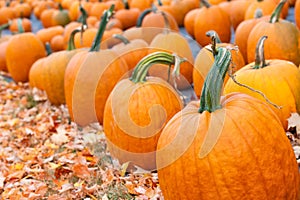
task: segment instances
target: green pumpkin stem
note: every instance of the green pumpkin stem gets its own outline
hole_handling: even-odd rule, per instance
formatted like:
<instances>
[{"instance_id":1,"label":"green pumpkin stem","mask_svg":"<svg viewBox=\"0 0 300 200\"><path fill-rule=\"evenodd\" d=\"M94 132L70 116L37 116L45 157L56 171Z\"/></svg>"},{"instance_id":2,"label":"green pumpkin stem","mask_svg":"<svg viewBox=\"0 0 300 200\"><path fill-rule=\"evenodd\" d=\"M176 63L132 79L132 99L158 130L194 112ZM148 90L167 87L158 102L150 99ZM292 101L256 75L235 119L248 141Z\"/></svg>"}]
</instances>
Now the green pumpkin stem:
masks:
<instances>
[{"instance_id":1,"label":"green pumpkin stem","mask_svg":"<svg viewBox=\"0 0 300 200\"><path fill-rule=\"evenodd\" d=\"M210 37L211 39L211 44L212 52L214 57L216 56L218 52L217 49L216 44L218 44L222 43L219 37L219 36L216 31L211 30L211 31L206 32L206 36Z\"/></svg>"},{"instance_id":2,"label":"green pumpkin stem","mask_svg":"<svg viewBox=\"0 0 300 200\"><path fill-rule=\"evenodd\" d=\"M114 8L114 3L108 10L104 11L104 13L101 20L98 31L94 40L92 46L89 51L91 52L94 51L99 51L100 47L100 45L104 32L106 28L106 26L110 18L112 17Z\"/></svg>"},{"instance_id":3,"label":"green pumpkin stem","mask_svg":"<svg viewBox=\"0 0 300 200\"><path fill-rule=\"evenodd\" d=\"M20 18L18 18L17 21L18 33L24 33L25 31L22 23L22 19Z\"/></svg>"},{"instance_id":4,"label":"green pumpkin stem","mask_svg":"<svg viewBox=\"0 0 300 200\"><path fill-rule=\"evenodd\" d=\"M152 8L147 8L149 9L146 9L140 13L140 14L137 20L136 27L141 27L144 17L150 13L154 11L153 10Z\"/></svg>"},{"instance_id":5,"label":"green pumpkin stem","mask_svg":"<svg viewBox=\"0 0 300 200\"><path fill-rule=\"evenodd\" d=\"M74 40L75 34L82 31L82 27L81 26L75 29L71 32L69 40L68 39L67 51L70 51L76 49Z\"/></svg>"},{"instance_id":6,"label":"green pumpkin stem","mask_svg":"<svg viewBox=\"0 0 300 200\"><path fill-rule=\"evenodd\" d=\"M130 7L128 1L129 0L124 0L122 1L124 5L124 8L128 10L130 9Z\"/></svg>"},{"instance_id":7,"label":"green pumpkin stem","mask_svg":"<svg viewBox=\"0 0 300 200\"><path fill-rule=\"evenodd\" d=\"M121 40L125 45L130 43L130 42L127 38L120 34L113 34L113 38L115 38Z\"/></svg>"},{"instance_id":8,"label":"green pumpkin stem","mask_svg":"<svg viewBox=\"0 0 300 200\"><path fill-rule=\"evenodd\" d=\"M0 25L0 38L2 35L2 31L5 29L9 28L9 27L11 23L11 21L8 22L8 23Z\"/></svg>"},{"instance_id":9,"label":"green pumpkin stem","mask_svg":"<svg viewBox=\"0 0 300 200\"><path fill-rule=\"evenodd\" d=\"M53 53L53 51L49 42L46 42L45 44L45 48L47 53L47 57L48 56Z\"/></svg>"},{"instance_id":10,"label":"green pumpkin stem","mask_svg":"<svg viewBox=\"0 0 300 200\"><path fill-rule=\"evenodd\" d=\"M210 8L211 6L211 4L206 0L200 0L200 4L206 7L206 8Z\"/></svg>"},{"instance_id":11,"label":"green pumpkin stem","mask_svg":"<svg viewBox=\"0 0 300 200\"><path fill-rule=\"evenodd\" d=\"M256 46L255 60L255 64L253 68L253 69L257 69L266 67L267 65L265 61L264 52L264 43L267 38L267 36L262 36L258 42Z\"/></svg>"},{"instance_id":12,"label":"green pumpkin stem","mask_svg":"<svg viewBox=\"0 0 300 200\"><path fill-rule=\"evenodd\" d=\"M275 9L272 13L271 18L270 16L270 21L268 22L272 23L275 23L279 21L280 15L283 7L287 0L281 0Z\"/></svg>"},{"instance_id":13,"label":"green pumpkin stem","mask_svg":"<svg viewBox=\"0 0 300 200\"><path fill-rule=\"evenodd\" d=\"M174 71L175 75L178 75L180 70L180 64L186 60L176 55L168 53L169 52L155 52L146 56L142 59L139 62L134 69L134 70L130 78L131 81L135 83L144 82L146 81L146 78L148 70L153 64L164 64L169 66L174 65Z\"/></svg>"},{"instance_id":14,"label":"green pumpkin stem","mask_svg":"<svg viewBox=\"0 0 300 200\"><path fill-rule=\"evenodd\" d=\"M157 2L159 6L163 6L163 4L161 0L157 0Z\"/></svg>"},{"instance_id":15,"label":"green pumpkin stem","mask_svg":"<svg viewBox=\"0 0 300 200\"><path fill-rule=\"evenodd\" d=\"M200 113L205 112L203 111L213 112L216 110L220 109L222 107L220 102L221 98L222 88L224 81L225 76L228 70L231 60L231 54L229 50L223 47L219 47L218 49L218 53L215 57L215 60L211 69L208 73L206 78L204 84L201 95L200 102L200 107L198 111Z\"/></svg>"},{"instance_id":16,"label":"green pumpkin stem","mask_svg":"<svg viewBox=\"0 0 300 200\"><path fill-rule=\"evenodd\" d=\"M82 26L87 25L87 20L86 22L88 15L86 11L82 6L80 3L80 8L79 6L81 14L77 21L83 24L82 25Z\"/></svg>"}]
</instances>

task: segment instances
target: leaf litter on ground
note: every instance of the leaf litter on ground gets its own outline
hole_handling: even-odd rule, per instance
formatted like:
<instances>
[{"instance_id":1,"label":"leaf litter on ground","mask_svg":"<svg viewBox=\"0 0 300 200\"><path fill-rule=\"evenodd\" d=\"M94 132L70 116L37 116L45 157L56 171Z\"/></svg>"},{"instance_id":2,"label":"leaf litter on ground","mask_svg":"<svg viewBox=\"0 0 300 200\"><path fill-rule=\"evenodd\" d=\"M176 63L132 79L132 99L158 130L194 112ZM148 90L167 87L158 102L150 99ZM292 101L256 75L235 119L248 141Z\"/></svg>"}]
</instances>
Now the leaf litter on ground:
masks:
<instances>
[{"instance_id":1,"label":"leaf litter on ground","mask_svg":"<svg viewBox=\"0 0 300 200\"><path fill-rule=\"evenodd\" d=\"M83 128L71 122L66 105L56 106L51 105L47 99L45 92L31 87L26 83L14 83L6 72L0 72L0 195L0 199L27 199L31 200L40 199L56 200L79 199L125 200L129 199L144 200L164 200L160 189L157 173L146 171L138 167L130 173L126 172L129 163L120 164L111 157L106 147L106 142L102 127L96 123ZM293 113L288 120L288 129L286 133L293 147L297 161L300 167L300 114Z\"/></svg>"}]
</instances>

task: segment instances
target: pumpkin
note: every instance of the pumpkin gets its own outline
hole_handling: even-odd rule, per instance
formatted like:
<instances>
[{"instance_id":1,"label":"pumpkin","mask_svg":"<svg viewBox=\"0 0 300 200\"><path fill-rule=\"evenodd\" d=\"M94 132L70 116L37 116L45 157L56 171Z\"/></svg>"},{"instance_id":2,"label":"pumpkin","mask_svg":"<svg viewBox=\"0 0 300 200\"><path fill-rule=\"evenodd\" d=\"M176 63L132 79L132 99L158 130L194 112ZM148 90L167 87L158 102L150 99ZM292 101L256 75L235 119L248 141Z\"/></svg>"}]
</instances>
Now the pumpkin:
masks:
<instances>
[{"instance_id":1,"label":"pumpkin","mask_svg":"<svg viewBox=\"0 0 300 200\"><path fill-rule=\"evenodd\" d=\"M111 6L110 9L104 12L99 29L94 42L89 51L83 51L75 54L69 62L66 68L64 86L66 102L71 118L74 122L81 126L85 126L98 121L102 124L104 107L106 100L114 86L127 71L127 66L124 60L118 58L118 54L112 50L107 49L99 51L101 38L102 38L107 23L112 14L114 6Z\"/></svg>"},{"instance_id":2,"label":"pumpkin","mask_svg":"<svg viewBox=\"0 0 300 200\"><path fill-rule=\"evenodd\" d=\"M8 43L8 41L11 37L11 35L2 36L2 34L1 36L3 30L9 27L9 23L5 24L2 24L0 27L0 71L3 71L7 72L6 59L6 50Z\"/></svg>"},{"instance_id":3,"label":"pumpkin","mask_svg":"<svg viewBox=\"0 0 300 200\"><path fill-rule=\"evenodd\" d=\"M183 25L184 23L184 27L187 33L193 38L195 38L194 33L194 29L195 19L197 15L197 13L202 9L200 8L196 8L190 11L185 15Z\"/></svg>"},{"instance_id":4,"label":"pumpkin","mask_svg":"<svg viewBox=\"0 0 300 200\"><path fill-rule=\"evenodd\" d=\"M263 35L267 35L269 39L266 41L265 48L265 55L266 59L274 59L272 58L288 60L294 63L298 66L300 64L299 47L299 31L296 26L292 23L286 20L279 19L282 8L287 0L282 0L278 5L272 14L270 18L269 22L264 21L258 22L252 30L249 35L247 43L247 57L249 63L254 61L254 57L255 53L256 45L258 41Z\"/></svg>"},{"instance_id":5,"label":"pumpkin","mask_svg":"<svg viewBox=\"0 0 300 200\"><path fill-rule=\"evenodd\" d=\"M159 183L165 200L184 200L199 199L203 200L220 199L254 199L258 200L273 199L287 199L294 200L299 197L299 182L298 167L292 147L278 118L266 103L248 95L240 93L231 93L221 97L223 81L231 60L230 51L223 47L219 47L214 64L205 81L200 101L192 101L180 112L174 115L168 122L161 133L157 146L156 158Z\"/></svg>"},{"instance_id":6,"label":"pumpkin","mask_svg":"<svg viewBox=\"0 0 300 200\"><path fill-rule=\"evenodd\" d=\"M118 10L114 15L115 18L121 21L122 25L124 30L134 26L136 25L137 21L141 11L137 8L130 8L128 3L127 0L123 0L124 6L125 6L124 9Z\"/></svg>"},{"instance_id":7,"label":"pumpkin","mask_svg":"<svg viewBox=\"0 0 300 200\"><path fill-rule=\"evenodd\" d=\"M264 48L263 50L264 41L267 37L263 35L257 45L256 58L255 62L250 63L237 72L235 75L237 81L254 89L262 92L270 101L279 106L281 106L281 110L276 107L272 106L272 108L279 117L281 121L284 128L287 129L288 122L287 120L293 112L300 112L300 72L297 66L291 62L285 61L286 60L273 59L265 60L264 55ZM264 100L264 97L257 93L245 88L235 84L233 80L229 80L225 86L224 93L237 92L242 92L263 100Z\"/></svg>"},{"instance_id":8,"label":"pumpkin","mask_svg":"<svg viewBox=\"0 0 300 200\"><path fill-rule=\"evenodd\" d=\"M231 23L230 18L226 12L220 7L217 5L211 5L205 0L201 0L201 2L205 5L199 9L201 10L199 12L198 10L196 17L194 21L194 36L196 41L203 47L209 44L210 43L210 39L206 37L206 32L211 30L215 30L219 35L221 41L226 42L230 42L231 34Z\"/></svg>"},{"instance_id":9,"label":"pumpkin","mask_svg":"<svg viewBox=\"0 0 300 200\"><path fill-rule=\"evenodd\" d=\"M6 62L8 70L12 78L16 82L27 82L28 80L29 72L32 65L38 59L46 56L46 52L45 48L43 44L36 35L30 32L26 32L28 33L23 33L17 34L11 37L7 46L6 51Z\"/></svg>"},{"instance_id":10,"label":"pumpkin","mask_svg":"<svg viewBox=\"0 0 300 200\"><path fill-rule=\"evenodd\" d=\"M48 57L44 57L39 59L33 63L31 69L30 67L29 76L29 84L31 88L37 88L41 90L44 90L45 86L45 80L44 76L45 72L44 68L47 66L44 66L44 62L47 58Z\"/></svg>"},{"instance_id":11,"label":"pumpkin","mask_svg":"<svg viewBox=\"0 0 300 200\"><path fill-rule=\"evenodd\" d=\"M144 1L138 0L131 0L129 3L130 8L137 8L141 11L143 11L151 7L151 5L153 1L154 0L142 0Z\"/></svg>"},{"instance_id":12,"label":"pumpkin","mask_svg":"<svg viewBox=\"0 0 300 200\"><path fill-rule=\"evenodd\" d=\"M148 68L154 63L171 64L175 64L175 57L169 53L161 52L155 52L145 57L137 64L131 77L120 81L116 85L109 96L105 105L103 126L105 135L107 140L108 148L112 156L118 159L120 163L131 162L130 165L137 165L143 169L152 170L156 168L155 155L156 145L162 129L168 120L176 113L182 109L183 105L179 95L176 92L168 83L161 79L156 77L146 77ZM176 64L181 64L177 62Z\"/></svg>"},{"instance_id":13,"label":"pumpkin","mask_svg":"<svg viewBox=\"0 0 300 200\"><path fill-rule=\"evenodd\" d=\"M75 49L74 39L74 35L78 32L82 30L79 28L74 30L71 34L68 47L67 50L51 53L43 62L43 69L44 73L43 77L44 87L43 89L46 91L47 97L50 102L55 105L58 105L65 104L64 80L66 67L73 56L77 53L83 50L81 49Z\"/></svg>"},{"instance_id":14,"label":"pumpkin","mask_svg":"<svg viewBox=\"0 0 300 200\"><path fill-rule=\"evenodd\" d=\"M249 19L254 18L256 10L259 9L261 9L264 16L269 15L271 15L273 11L276 7L277 3L276 4L274 0L252 0L245 13L244 19L246 20Z\"/></svg>"},{"instance_id":15,"label":"pumpkin","mask_svg":"<svg viewBox=\"0 0 300 200\"><path fill-rule=\"evenodd\" d=\"M43 10L40 16L40 20L44 28L46 28L51 27L53 22L52 21L52 17L53 13L57 10L54 8L49 8L44 10Z\"/></svg>"},{"instance_id":16,"label":"pumpkin","mask_svg":"<svg viewBox=\"0 0 300 200\"><path fill-rule=\"evenodd\" d=\"M52 15L52 19L51 17L52 22L52 26L60 25L63 26L67 25L70 21L69 13L68 10L62 8L61 4L59 4L59 9L54 11Z\"/></svg>"},{"instance_id":17,"label":"pumpkin","mask_svg":"<svg viewBox=\"0 0 300 200\"><path fill-rule=\"evenodd\" d=\"M59 25L55 26L54 26L46 28L41 29L36 32L36 36L45 44L48 42L50 42L53 37L57 35L62 35L64 31L64 30L63 26Z\"/></svg>"},{"instance_id":18,"label":"pumpkin","mask_svg":"<svg viewBox=\"0 0 300 200\"><path fill-rule=\"evenodd\" d=\"M227 12L230 17L231 23L233 27L233 28L235 31L237 27L244 19L245 13L251 2L252 1L246 0L240 0L238 1L225 1L219 4L220 7L226 12Z\"/></svg>"},{"instance_id":19,"label":"pumpkin","mask_svg":"<svg viewBox=\"0 0 300 200\"><path fill-rule=\"evenodd\" d=\"M209 31L205 34L211 38L212 43L211 45L207 45L199 51L195 59L193 71L192 75L193 77L194 88L195 94L199 97L201 93L201 91L205 78L213 65L214 61L214 56L216 53L216 48L219 47L226 47L231 49L230 52L231 52L232 62L230 66L230 70L233 72L237 71L245 65L245 63L242 55L240 51L236 49L236 48L233 44L229 43L222 43L218 35L215 31ZM225 83L228 79L230 77L226 74L224 81Z\"/></svg>"},{"instance_id":20,"label":"pumpkin","mask_svg":"<svg viewBox=\"0 0 300 200\"><path fill-rule=\"evenodd\" d=\"M5 6L0 8L0 25L2 25L8 23L9 21L10 20L16 17L16 14L13 8L12 7L8 7L10 6L8 5Z\"/></svg>"},{"instance_id":21,"label":"pumpkin","mask_svg":"<svg viewBox=\"0 0 300 200\"><path fill-rule=\"evenodd\" d=\"M128 70L132 70L137 64L140 60L148 54L148 43L142 39L138 39L128 40L127 38L120 34L114 34L113 37L118 39L121 40L121 43L117 44L112 47L112 50L116 51L123 60L126 61L128 68Z\"/></svg>"},{"instance_id":22,"label":"pumpkin","mask_svg":"<svg viewBox=\"0 0 300 200\"><path fill-rule=\"evenodd\" d=\"M31 13L32 11L32 7L28 4L29 3L24 2L16 4L13 8L14 8L15 12L17 18L30 18Z\"/></svg>"},{"instance_id":23,"label":"pumpkin","mask_svg":"<svg viewBox=\"0 0 300 200\"><path fill-rule=\"evenodd\" d=\"M300 30L300 1L296 1L294 8L294 13L295 23Z\"/></svg>"},{"instance_id":24,"label":"pumpkin","mask_svg":"<svg viewBox=\"0 0 300 200\"><path fill-rule=\"evenodd\" d=\"M23 32L31 32L32 30L32 23L30 19L26 18L16 18L12 20L11 21L9 27L9 29L13 34Z\"/></svg>"},{"instance_id":25,"label":"pumpkin","mask_svg":"<svg viewBox=\"0 0 300 200\"><path fill-rule=\"evenodd\" d=\"M175 19L172 15L167 12L161 11L156 8L157 7L153 7L143 11L139 16L136 26L139 27L165 28L166 26L175 31L179 31L179 27Z\"/></svg>"},{"instance_id":26,"label":"pumpkin","mask_svg":"<svg viewBox=\"0 0 300 200\"><path fill-rule=\"evenodd\" d=\"M159 77L167 81L172 85L176 87L181 90L182 89L186 89L191 87L192 80L193 66L194 60L193 56L192 51L186 38L185 38L180 34L176 32L172 32L167 29L163 33L157 34L153 39L149 46L150 47L149 52L160 51L164 51L174 53L182 57L186 58L187 62L182 63L180 70L180 74L179 78L175 78L170 76L170 72L167 66L154 67L149 69L149 75Z\"/></svg>"},{"instance_id":27,"label":"pumpkin","mask_svg":"<svg viewBox=\"0 0 300 200\"><path fill-rule=\"evenodd\" d=\"M240 23L237 28L236 28L234 41L235 43L239 48L239 50L243 56L245 63L248 63L247 54L247 43L249 35L254 26L258 23L263 20L267 20L269 18L267 17L262 17L262 12L259 8L255 13L255 17L251 19L245 20Z\"/></svg>"},{"instance_id":28,"label":"pumpkin","mask_svg":"<svg viewBox=\"0 0 300 200\"><path fill-rule=\"evenodd\" d=\"M60 51L65 49L64 44L64 39L63 35L57 35L53 37L52 37L50 41L50 46L53 52L55 52Z\"/></svg>"}]
</instances>

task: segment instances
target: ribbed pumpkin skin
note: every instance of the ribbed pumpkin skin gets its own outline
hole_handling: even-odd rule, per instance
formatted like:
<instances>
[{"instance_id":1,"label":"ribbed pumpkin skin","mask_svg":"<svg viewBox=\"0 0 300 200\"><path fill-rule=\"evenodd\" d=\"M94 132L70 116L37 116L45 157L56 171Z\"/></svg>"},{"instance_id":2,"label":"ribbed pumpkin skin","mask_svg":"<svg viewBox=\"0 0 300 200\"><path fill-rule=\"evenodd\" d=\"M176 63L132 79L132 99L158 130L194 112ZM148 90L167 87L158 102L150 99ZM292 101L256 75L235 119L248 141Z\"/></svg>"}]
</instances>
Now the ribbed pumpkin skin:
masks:
<instances>
[{"instance_id":1,"label":"ribbed pumpkin skin","mask_svg":"<svg viewBox=\"0 0 300 200\"><path fill-rule=\"evenodd\" d=\"M201 114L197 112L199 107L199 102L192 102L170 120L164 129L158 142L158 151L157 155L158 175L161 187L165 200L215 200L219 199L270 200L296 200L299 195L299 183L298 168L290 142L287 138L279 120L275 114L270 109L268 105L261 101L246 95L238 93L233 93L220 100L223 108L210 113L205 111ZM198 155L209 126L214 130L220 130L221 134L216 144L210 153L201 160ZM181 149L185 147L187 148L181 156ZM174 144L169 148L164 148L169 144ZM182 128L180 133L178 128Z\"/></svg>"},{"instance_id":2,"label":"ribbed pumpkin skin","mask_svg":"<svg viewBox=\"0 0 300 200\"><path fill-rule=\"evenodd\" d=\"M85 126L90 123L99 121L102 125L104 106L106 101L115 84L125 75L128 70L127 66L124 60L120 59L115 51L109 50L105 50L97 52L91 52L85 51L77 53L69 62L65 74L65 79L64 83L66 103L67 104L71 119L80 125Z\"/></svg>"},{"instance_id":3,"label":"ribbed pumpkin skin","mask_svg":"<svg viewBox=\"0 0 300 200\"><path fill-rule=\"evenodd\" d=\"M167 83L161 79L156 77L148 77L147 81L142 83L134 83L128 79L125 79L119 82L111 93L106 103L104 113L104 123L103 125L105 134L108 141L108 147L111 155L119 159L120 163L131 161L135 164L145 169L151 170L156 169L155 155L156 145L162 129L170 118L175 114L181 110L183 106L179 96L173 88ZM165 117L157 109L156 105L163 106L158 109L164 113ZM125 97L129 94L129 98Z\"/></svg>"},{"instance_id":4,"label":"ribbed pumpkin skin","mask_svg":"<svg viewBox=\"0 0 300 200\"><path fill-rule=\"evenodd\" d=\"M14 36L10 39L6 49L6 62L8 71L11 75L14 81L19 82L27 82L29 78L29 72L32 65L38 59L46 56L46 51L42 42L32 33L21 33L23 34L18 34Z\"/></svg>"},{"instance_id":5,"label":"ribbed pumpkin skin","mask_svg":"<svg viewBox=\"0 0 300 200\"><path fill-rule=\"evenodd\" d=\"M253 69L253 63L248 64L236 73L236 80L248 86L260 91L264 93L268 99L279 106L283 106L282 109L278 109L273 106L270 106L279 117L284 127L287 128L287 120L290 116L292 112L300 112L300 72L298 68L293 63L282 60L266 60L267 66L263 68L257 69ZM227 83L224 88L224 94L227 94L231 92L241 92L252 96L259 99L264 100L262 96L244 87L239 86L230 79Z\"/></svg>"},{"instance_id":6,"label":"ribbed pumpkin skin","mask_svg":"<svg viewBox=\"0 0 300 200\"><path fill-rule=\"evenodd\" d=\"M206 32L211 30L215 30L219 36L222 42L230 42L231 34L231 23L230 18L226 12L221 9L218 5L214 5L208 8L207 9L204 5L197 13L196 17L194 21L194 36L196 41L203 47L209 44L210 42L210 38L206 36Z\"/></svg>"},{"instance_id":7,"label":"ribbed pumpkin skin","mask_svg":"<svg viewBox=\"0 0 300 200\"><path fill-rule=\"evenodd\" d=\"M44 66L44 88L47 94L47 96L49 100L52 104L57 105L64 104L65 102L64 81L66 66L67 68L68 63L74 55L80 51L81 50L73 50L69 51L65 50L66 51L61 51L53 53L47 57L43 64Z\"/></svg>"},{"instance_id":8,"label":"ribbed pumpkin skin","mask_svg":"<svg viewBox=\"0 0 300 200\"><path fill-rule=\"evenodd\" d=\"M194 61L192 51L187 40L179 34L175 32L171 32L167 33L163 33L159 34L155 37L153 39L149 46L150 47L149 52L160 51L165 51L175 53L180 56L187 59L187 62L181 63L180 68L180 77L176 81L178 89L185 89L189 87L192 82L193 65ZM159 77L165 80L168 80L169 66L163 65L158 66L160 67L151 67L148 72L150 76L154 76ZM171 85L174 83L174 79L171 76L170 81Z\"/></svg>"},{"instance_id":9,"label":"ribbed pumpkin skin","mask_svg":"<svg viewBox=\"0 0 300 200\"><path fill-rule=\"evenodd\" d=\"M299 44L298 39L299 41L299 32L294 24L284 20L278 20L280 21L273 24L265 21L260 22L256 25L254 27L250 33L248 37L247 46L247 53L248 63L253 62L255 58L255 53L256 45L260 37L267 34L268 39L265 43L264 51L266 59L282 59L290 61L294 63L298 66L300 64Z\"/></svg>"}]
</instances>

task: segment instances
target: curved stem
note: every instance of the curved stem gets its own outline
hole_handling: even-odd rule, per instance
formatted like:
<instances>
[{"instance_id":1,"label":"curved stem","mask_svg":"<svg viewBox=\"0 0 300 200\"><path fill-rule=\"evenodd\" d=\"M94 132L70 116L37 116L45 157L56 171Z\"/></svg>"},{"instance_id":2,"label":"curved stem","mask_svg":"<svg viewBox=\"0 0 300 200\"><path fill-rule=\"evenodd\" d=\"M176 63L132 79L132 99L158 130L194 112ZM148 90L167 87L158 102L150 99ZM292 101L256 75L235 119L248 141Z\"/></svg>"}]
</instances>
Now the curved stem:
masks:
<instances>
[{"instance_id":1,"label":"curved stem","mask_svg":"<svg viewBox=\"0 0 300 200\"><path fill-rule=\"evenodd\" d=\"M264 52L264 44L265 40L269 37L265 36L262 36L258 42L256 48L255 60L255 64L253 68L253 69L257 69L266 67L267 65L265 61Z\"/></svg>"},{"instance_id":2,"label":"curved stem","mask_svg":"<svg viewBox=\"0 0 300 200\"><path fill-rule=\"evenodd\" d=\"M218 44L222 43L216 31L211 30L207 32L206 31L206 36L210 37L211 39L211 44L212 52L214 57L216 56L218 52L216 46L216 44Z\"/></svg>"},{"instance_id":3,"label":"curved stem","mask_svg":"<svg viewBox=\"0 0 300 200\"><path fill-rule=\"evenodd\" d=\"M271 18L270 16L270 21L268 22L273 23L278 22L279 20L282 9L287 0L281 0L275 9L272 13Z\"/></svg>"},{"instance_id":4,"label":"curved stem","mask_svg":"<svg viewBox=\"0 0 300 200\"><path fill-rule=\"evenodd\" d=\"M149 68L154 64L163 64L168 65L170 66L174 64L175 65L174 69L179 70L180 67L179 67L181 63L185 61L185 59L181 58L176 55L171 54L166 52L155 52L148 55L141 60L139 62L134 69L134 70L131 77L130 78L131 81L135 83L144 82L146 81L146 76ZM178 73L176 70L175 74Z\"/></svg>"},{"instance_id":5,"label":"curved stem","mask_svg":"<svg viewBox=\"0 0 300 200\"><path fill-rule=\"evenodd\" d=\"M137 20L136 27L141 27L144 17L153 11L152 8L147 8L149 9L146 9L140 13L140 14Z\"/></svg>"},{"instance_id":6,"label":"curved stem","mask_svg":"<svg viewBox=\"0 0 300 200\"><path fill-rule=\"evenodd\" d=\"M67 47L67 51L70 51L76 49L74 41L75 34L82 31L82 27L79 27L75 29L71 32Z\"/></svg>"},{"instance_id":7,"label":"curved stem","mask_svg":"<svg viewBox=\"0 0 300 200\"><path fill-rule=\"evenodd\" d=\"M78 19L77 21L83 24L82 25L82 26L87 25L87 20L86 22L88 15L86 11L82 6L80 3L80 9L81 15Z\"/></svg>"},{"instance_id":8,"label":"curved stem","mask_svg":"<svg viewBox=\"0 0 300 200\"><path fill-rule=\"evenodd\" d=\"M100 23L98 31L94 40L91 48L90 51L99 51L100 47L100 43L102 39L106 26L110 18L112 17L114 8L114 4L112 4L110 8L108 10L104 11L104 13L102 17L101 23Z\"/></svg>"},{"instance_id":9,"label":"curved stem","mask_svg":"<svg viewBox=\"0 0 300 200\"><path fill-rule=\"evenodd\" d=\"M224 78L228 70L231 60L231 54L229 50L223 47L219 47L218 49L218 53L215 57L215 60L213 65L208 73L206 78L204 84L201 95L200 102L200 107L198 111L200 113L205 112L203 111L213 112L218 109L222 107L220 102L221 98L222 88L224 82Z\"/></svg>"},{"instance_id":10,"label":"curved stem","mask_svg":"<svg viewBox=\"0 0 300 200\"><path fill-rule=\"evenodd\" d=\"M113 34L113 38L115 38L121 40L125 45L130 43L130 42L127 38L120 34Z\"/></svg>"}]
</instances>

